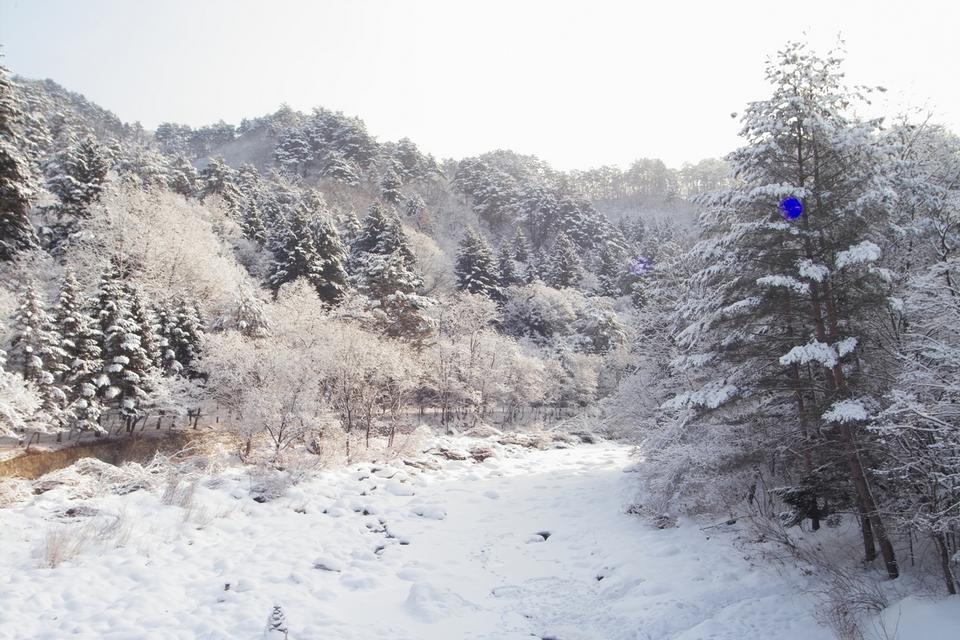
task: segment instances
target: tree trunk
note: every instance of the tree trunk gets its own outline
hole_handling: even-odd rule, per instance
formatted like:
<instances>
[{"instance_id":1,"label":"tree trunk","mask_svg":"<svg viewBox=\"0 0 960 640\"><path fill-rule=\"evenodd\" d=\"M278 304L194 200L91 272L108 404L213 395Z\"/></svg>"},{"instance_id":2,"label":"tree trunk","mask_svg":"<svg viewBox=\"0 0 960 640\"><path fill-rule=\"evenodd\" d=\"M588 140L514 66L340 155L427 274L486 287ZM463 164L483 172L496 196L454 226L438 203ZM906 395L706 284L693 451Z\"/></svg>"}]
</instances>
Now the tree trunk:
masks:
<instances>
[{"instance_id":1,"label":"tree trunk","mask_svg":"<svg viewBox=\"0 0 960 640\"><path fill-rule=\"evenodd\" d=\"M957 595L957 581L953 574L950 564L950 555L946 540L942 533L938 533L933 536L939 552L942 570L948 592L951 595Z\"/></svg>"}]
</instances>

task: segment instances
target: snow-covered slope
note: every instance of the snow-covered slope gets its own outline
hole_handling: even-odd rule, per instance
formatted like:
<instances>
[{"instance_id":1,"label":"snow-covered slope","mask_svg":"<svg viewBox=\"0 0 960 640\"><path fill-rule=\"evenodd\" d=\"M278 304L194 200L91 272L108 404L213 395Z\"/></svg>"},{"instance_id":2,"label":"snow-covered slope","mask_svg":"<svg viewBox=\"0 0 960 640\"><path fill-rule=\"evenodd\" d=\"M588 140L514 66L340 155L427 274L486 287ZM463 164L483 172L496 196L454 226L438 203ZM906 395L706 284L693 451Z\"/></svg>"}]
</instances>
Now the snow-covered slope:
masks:
<instances>
[{"instance_id":1,"label":"snow-covered slope","mask_svg":"<svg viewBox=\"0 0 960 640\"><path fill-rule=\"evenodd\" d=\"M4 543L0 566L0 639L260 638L275 605L282 606L291 639L425 640L554 638L558 640L681 639L827 639L831 635L812 621L813 601L799 593L793 578L749 563L723 536L709 536L692 523L660 531L623 512L632 490L628 448L606 443L543 451L512 447L483 462L445 460L441 469L422 471L399 463L381 468L362 465L324 474L288 489L284 496L264 502L254 501L249 472L235 467L202 479L193 493L178 500L174 489L114 494L107 492L85 500L68 500L69 488L60 487L0 512ZM57 531L86 532L96 529L101 535L55 567L44 566Z\"/></svg>"}]
</instances>

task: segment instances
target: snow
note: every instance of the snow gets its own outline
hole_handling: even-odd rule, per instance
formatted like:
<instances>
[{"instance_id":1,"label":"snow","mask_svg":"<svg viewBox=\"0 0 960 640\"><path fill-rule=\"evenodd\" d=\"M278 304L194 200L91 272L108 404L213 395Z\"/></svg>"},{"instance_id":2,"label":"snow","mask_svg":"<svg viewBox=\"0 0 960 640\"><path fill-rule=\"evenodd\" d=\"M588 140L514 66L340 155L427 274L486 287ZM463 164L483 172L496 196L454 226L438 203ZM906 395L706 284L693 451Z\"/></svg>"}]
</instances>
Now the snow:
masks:
<instances>
[{"instance_id":1,"label":"snow","mask_svg":"<svg viewBox=\"0 0 960 640\"><path fill-rule=\"evenodd\" d=\"M836 268L842 269L848 266L878 261L882 253L880 247L870 241L864 241L856 245L851 246L846 250L838 253L836 259Z\"/></svg>"},{"instance_id":2,"label":"snow","mask_svg":"<svg viewBox=\"0 0 960 640\"><path fill-rule=\"evenodd\" d=\"M824 281L830 272L826 266L814 263L811 259L800 259L797 263L800 276L815 282L820 282Z\"/></svg>"},{"instance_id":3,"label":"snow","mask_svg":"<svg viewBox=\"0 0 960 640\"><path fill-rule=\"evenodd\" d=\"M822 417L825 422L838 422L843 423L847 422L864 421L869 417L867 410L861 400L844 399L833 403L829 409L824 413Z\"/></svg>"},{"instance_id":4,"label":"snow","mask_svg":"<svg viewBox=\"0 0 960 640\"><path fill-rule=\"evenodd\" d=\"M827 640L831 633L812 622L814 601L799 590L810 579L789 568L767 567L745 558L728 535L683 520L677 528L659 530L623 510L636 499L630 447L605 443L542 451L510 446L483 462L445 460L439 470L420 471L399 462L377 468L364 464L321 474L288 488L284 496L263 502L253 501L250 468L231 467L200 479L190 500L163 500L163 487L118 495L106 489L87 499L71 498L69 488L56 488L0 512L5 547L0 559L0 639L45 639L74 638L254 639L264 636L264 621L276 617L289 629L289 639L334 638L341 640L524 640L553 637L566 640L735 639ZM52 568L43 565L42 551L51 531L98 532L78 553ZM87 507L86 516L64 517L67 505ZM416 495L389 490L391 483L410 485ZM466 450L474 440L457 445Z\"/></svg>"},{"instance_id":5,"label":"snow","mask_svg":"<svg viewBox=\"0 0 960 640\"><path fill-rule=\"evenodd\" d=\"M786 366L792 364L806 364L810 362L815 362L819 363L825 367L830 368L836 365L839 357L835 349L829 345L814 340L806 345L798 346L793 347L790 351L779 359L780 364Z\"/></svg>"},{"instance_id":6,"label":"snow","mask_svg":"<svg viewBox=\"0 0 960 640\"><path fill-rule=\"evenodd\" d=\"M805 294L809 292L809 285L789 276L781 275L769 275L757 279L757 285L774 288L776 287L785 288L800 294Z\"/></svg>"}]
</instances>

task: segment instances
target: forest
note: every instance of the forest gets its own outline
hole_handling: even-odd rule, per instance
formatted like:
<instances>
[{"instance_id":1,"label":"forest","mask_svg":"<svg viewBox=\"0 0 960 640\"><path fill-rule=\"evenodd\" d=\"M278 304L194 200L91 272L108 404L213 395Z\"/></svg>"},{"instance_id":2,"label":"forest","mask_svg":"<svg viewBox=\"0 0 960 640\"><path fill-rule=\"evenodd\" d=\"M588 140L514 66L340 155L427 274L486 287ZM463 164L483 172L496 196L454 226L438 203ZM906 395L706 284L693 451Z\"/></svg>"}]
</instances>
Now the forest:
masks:
<instances>
[{"instance_id":1,"label":"forest","mask_svg":"<svg viewBox=\"0 0 960 640\"><path fill-rule=\"evenodd\" d=\"M417 437L565 431L631 445L637 501L630 512L664 529L690 518L749 522L745 535L814 572L826 598L820 617L843 638L865 637L861 620L888 607L892 586L957 595L960 574L960 138L928 117L868 118L862 115L880 88L848 86L840 53L817 54L801 43L789 43L765 67L768 92L739 113L741 146L724 157L672 169L656 158L580 171L559 171L537 158L502 149L460 160L435 158L410 140L377 141L360 118L319 107L306 114L284 105L272 114L196 128L171 122L146 130L50 80L22 79L4 68L0 83L0 445L10 450L120 437L162 429L214 428L238 465L286 471L314 458L324 469L384 459ZM787 198L802 202L802 214L791 218L781 206ZM845 556L852 535L859 557Z\"/></svg>"}]
</instances>

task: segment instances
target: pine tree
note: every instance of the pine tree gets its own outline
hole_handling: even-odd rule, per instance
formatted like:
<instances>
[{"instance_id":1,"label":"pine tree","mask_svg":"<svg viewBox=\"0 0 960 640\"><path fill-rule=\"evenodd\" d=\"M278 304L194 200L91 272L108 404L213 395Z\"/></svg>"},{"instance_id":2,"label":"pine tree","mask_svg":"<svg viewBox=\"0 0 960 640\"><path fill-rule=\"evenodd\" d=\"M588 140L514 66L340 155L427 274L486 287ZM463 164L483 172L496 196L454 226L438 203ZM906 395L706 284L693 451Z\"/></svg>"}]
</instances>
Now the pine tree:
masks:
<instances>
[{"instance_id":1,"label":"pine tree","mask_svg":"<svg viewBox=\"0 0 960 640\"><path fill-rule=\"evenodd\" d=\"M318 216L311 224L304 211L298 210L276 231L270 243L273 259L269 281L275 292L284 284L303 278L311 283L322 300L330 304L338 304L346 293L346 273L343 266L346 258L346 251L332 225L324 218Z\"/></svg>"},{"instance_id":2,"label":"pine tree","mask_svg":"<svg viewBox=\"0 0 960 640\"><path fill-rule=\"evenodd\" d=\"M132 429L134 421L141 415L141 406L148 398L151 390L149 377L153 369L153 363L141 344L141 328L133 319L130 308L131 304L116 265L102 275L97 303L102 336L101 347L105 378L100 386L102 399L115 405L126 422L128 430Z\"/></svg>"},{"instance_id":3,"label":"pine tree","mask_svg":"<svg viewBox=\"0 0 960 640\"><path fill-rule=\"evenodd\" d=\"M380 183L380 196L383 201L392 205L399 205L403 199L402 190L403 182L396 171L391 168L384 173Z\"/></svg>"},{"instance_id":4,"label":"pine tree","mask_svg":"<svg viewBox=\"0 0 960 640\"><path fill-rule=\"evenodd\" d=\"M182 298L177 301L172 327L169 331L169 348L173 353L177 364L176 371L181 375L188 377L196 377L200 374L196 367L202 352L204 331L202 319L195 305L189 303Z\"/></svg>"},{"instance_id":5,"label":"pine tree","mask_svg":"<svg viewBox=\"0 0 960 640\"><path fill-rule=\"evenodd\" d=\"M481 294L491 298L498 298L500 294L498 268L491 249L487 242L472 229L468 229L460 244L455 266L458 290L476 294Z\"/></svg>"},{"instance_id":6,"label":"pine tree","mask_svg":"<svg viewBox=\"0 0 960 640\"><path fill-rule=\"evenodd\" d=\"M555 240L546 274L545 283L557 289L577 286L582 277L581 263L575 248L569 238L561 232Z\"/></svg>"},{"instance_id":7,"label":"pine tree","mask_svg":"<svg viewBox=\"0 0 960 640\"><path fill-rule=\"evenodd\" d=\"M280 137L274 153L275 159L285 173L301 177L306 176L307 167L313 157L311 147L304 131L300 129L287 129Z\"/></svg>"},{"instance_id":8,"label":"pine tree","mask_svg":"<svg viewBox=\"0 0 960 640\"><path fill-rule=\"evenodd\" d=\"M62 387L62 377L67 368L66 362L69 354L62 347L63 338L58 333L52 317L47 312L34 286L29 284L24 288L22 301L14 317L14 335L11 356L19 365L24 379L36 385L43 399L43 409L58 428L62 428L68 420L64 412L67 399Z\"/></svg>"},{"instance_id":9,"label":"pine tree","mask_svg":"<svg viewBox=\"0 0 960 640\"><path fill-rule=\"evenodd\" d=\"M18 136L15 127L23 118L23 108L13 91L13 87L8 77L8 70L0 65L0 261L10 261L22 252L37 248L40 244L29 218L30 199L33 194L30 165L22 150L24 146L22 138Z\"/></svg>"},{"instance_id":10,"label":"pine tree","mask_svg":"<svg viewBox=\"0 0 960 640\"><path fill-rule=\"evenodd\" d=\"M608 244L604 244L601 250L597 272L599 287L598 291L601 295L613 297L618 297L623 294L623 287L624 267L623 262L614 247Z\"/></svg>"},{"instance_id":11,"label":"pine tree","mask_svg":"<svg viewBox=\"0 0 960 640\"><path fill-rule=\"evenodd\" d=\"M526 264L530 259L530 249L529 244L521 228L519 226L511 243L512 256L515 261Z\"/></svg>"},{"instance_id":12,"label":"pine tree","mask_svg":"<svg viewBox=\"0 0 960 640\"><path fill-rule=\"evenodd\" d=\"M334 226L328 217L324 215L317 215L310 225L311 233L315 248L320 259L319 280L314 284L322 301L334 306L340 303L346 295L348 288L348 278L346 270L346 265L349 258L348 252Z\"/></svg>"},{"instance_id":13,"label":"pine tree","mask_svg":"<svg viewBox=\"0 0 960 640\"><path fill-rule=\"evenodd\" d=\"M198 191L199 179L199 175L192 163L182 154L176 156L171 164L169 172L169 185L172 190L188 198L196 196Z\"/></svg>"},{"instance_id":14,"label":"pine tree","mask_svg":"<svg viewBox=\"0 0 960 640\"><path fill-rule=\"evenodd\" d=\"M511 247L505 242L501 244L498 256L498 264L500 276L499 283L501 288L505 288L523 283L517 264L511 254Z\"/></svg>"},{"instance_id":15,"label":"pine tree","mask_svg":"<svg viewBox=\"0 0 960 640\"><path fill-rule=\"evenodd\" d=\"M98 200L103 189L103 185L110 167L110 160L107 150L90 135L72 143L46 166L48 176L47 185L51 192L58 196L61 203L57 213L64 216L83 217L89 216L89 206Z\"/></svg>"},{"instance_id":16,"label":"pine tree","mask_svg":"<svg viewBox=\"0 0 960 640\"><path fill-rule=\"evenodd\" d=\"M374 203L364 221L363 228L352 245L351 266L353 277L361 291L377 303L382 314L386 332L390 335L400 336L413 340L418 340L430 331L429 323L422 313L431 301L417 294L424 283L416 267L416 261L396 213L379 203Z\"/></svg>"},{"instance_id":17,"label":"pine tree","mask_svg":"<svg viewBox=\"0 0 960 640\"><path fill-rule=\"evenodd\" d=\"M176 310L171 308L167 302L154 307L154 314L157 319L157 328L159 359L159 368L163 375L171 376L179 373L182 368L176 358L176 353L172 345L172 338L174 334L176 325Z\"/></svg>"},{"instance_id":18,"label":"pine tree","mask_svg":"<svg viewBox=\"0 0 960 640\"><path fill-rule=\"evenodd\" d=\"M201 199L211 195L220 195L229 203L235 202L239 196L239 192L235 183L235 171L221 158L215 157L209 159L207 166L200 172L200 195Z\"/></svg>"},{"instance_id":19,"label":"pine tree","mask_svg":"<svg viewBox=\"0 0 960 640\"><path fill-rule=\"evenodd\" d=\"M843 86L838 57L815 57L798 44L790 44L767 69L767 78L775 88L771 99L752 103L743 118L746 145L729 156L738 180L731 188L706 199L707 235L694 251L703 268L692 278L700 293L685 304L683 314L687 327L676 336L704 377L699 395L714 397L713 408L738 411L750 431L749 442L765 442L797 457L781 461L779 465L809 476L843 469L849 484L833 491L848 490L860 515L865 556L872 561L878 546L891 579L900 572L864 457L863 443L872 437L865 427L868 411L858 398L868 394L875 378L860 375L865 363L854 364L857 348L867 340L866 319L885 313L889 275L876 267L891 211L891 153L877 133L877 122L856 120L849 109L861 96ZM798 219L785 223L777 207L785 197L801 198L806 209ZM754 453L742 450L736 454L743 460Z\"/></svg>"},{"instance_id":20,"label":"pine tree","mask_svg":"<svg viewBox=\"0 0 960 640\"><path fill-rule=\"evenodd\" d=\"M352 208L348 213L344 215L341 222L342 236L345 245L352 249L353 243L359 235L362 228L359 220L355 212Z\"/></svg>"},{"instance_id":21,"label":"pine tree","mask_svg":"<svg viewBox=\"0 0 960 640\"><path fill-rule=\"evenodd\" d=\"M158 324L152 310L145 302L139 289L131 288L127 290L130 303L130 313L133 321L139 329L139 335L142 348L154 366L160 366L162 362L162 354L158 332Z\"/></svg>"},{"instance_id":22,"label":"pine tree","mask_svg":"<svg viewBox=\"0 0 960 640\"><path fill-rule=\"evenodd\" d=\"M56 308L56 325L61 336L63 348L66 353L66 370L63 377L71 423L74 428L99 432L104 431L99 423L103 407L96 393L103 379L100 343L100 334L93 319L86 314L84 296L74 273L67 270Z\"/></svg>"}]
</instances>

